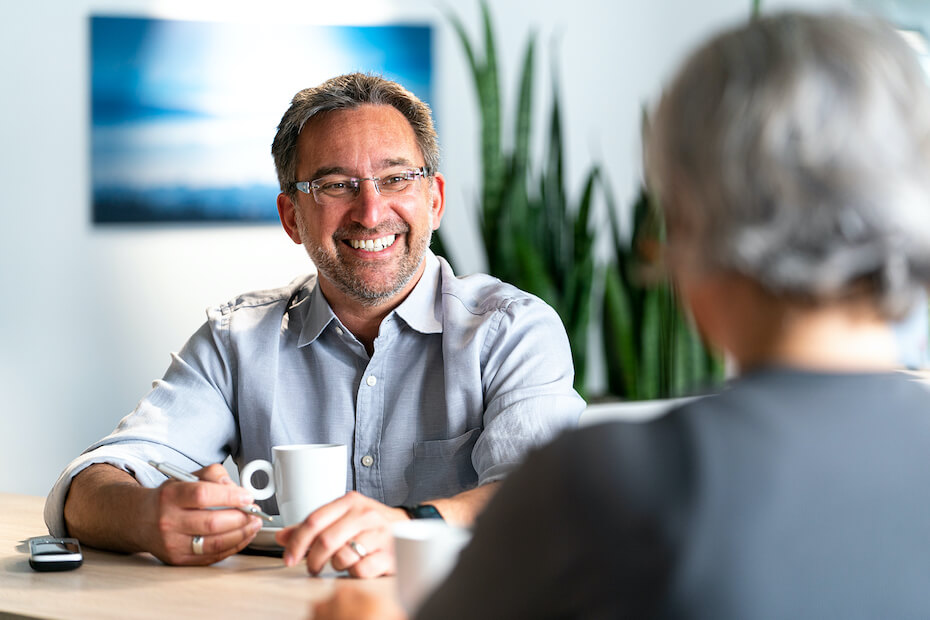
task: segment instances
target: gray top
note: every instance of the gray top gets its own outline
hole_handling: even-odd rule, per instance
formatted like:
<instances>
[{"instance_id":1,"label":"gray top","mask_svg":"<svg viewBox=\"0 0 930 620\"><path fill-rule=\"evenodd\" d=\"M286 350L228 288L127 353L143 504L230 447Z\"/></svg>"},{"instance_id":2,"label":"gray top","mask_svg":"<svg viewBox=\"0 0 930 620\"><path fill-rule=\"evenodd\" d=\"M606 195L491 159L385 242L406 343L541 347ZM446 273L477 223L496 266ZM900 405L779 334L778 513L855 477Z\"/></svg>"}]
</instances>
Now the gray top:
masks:
<instances>
[{"instance_id":1,"label":"gray top","mask_svg":"<svg viewBox=\"0 0 930 620\"><path fill-rule=\"evenodd\" d=\"M134 475L144 486L159 486L166 478L147 464L148 459L166 461L190 471L232 456L239 467L256 458L270 459L273 445L300 443L339 443L348 445L347 487L392 506L452 495L477 485L501 479L523 458L530 447L547 442L561 430L576 423L585 403L572 388L573 371L568 340L557 313L539 299L482 273L457 279L446 261L427 252L425 273L412 292L382 323L372 357L334 315L311 275L280 289L247 294L207 311L208 320L173 358L164 377L114 431L69 464L52 489L45 506L45 520L52 534L64 535L63 505L72 477L92 463L111 463ZM277 513L273 497L260 503L264 510Z\"/></svg>"},{"instance_id":2,"label":"gray top","mask_svg":"<svg viewBox=\"0 0 930 620\"><path fill-rule=\"evenodd\" d=\"M830 374L771 368L748 375L720 394L695 401L650 423L607 423L570 432L529 458L525 466L511 475L478 520L474 536L449 580L427 602L417 618L636 618L645 617L727 619L930 618L930 474L930 389L905 374Z\"/></svg>"}]
</instances>

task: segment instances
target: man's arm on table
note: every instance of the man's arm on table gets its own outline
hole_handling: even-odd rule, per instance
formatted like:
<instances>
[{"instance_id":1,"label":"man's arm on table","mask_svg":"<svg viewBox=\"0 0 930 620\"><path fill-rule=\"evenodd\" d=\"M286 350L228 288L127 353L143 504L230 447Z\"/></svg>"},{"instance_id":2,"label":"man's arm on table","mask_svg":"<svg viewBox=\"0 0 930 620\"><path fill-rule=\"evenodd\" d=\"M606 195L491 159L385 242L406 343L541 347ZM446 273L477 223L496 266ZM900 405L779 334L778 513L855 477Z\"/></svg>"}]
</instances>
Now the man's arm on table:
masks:
<instances>
[{"instance_id":1,"label":"man's arm on table","mask_svg":"<svg viewBox=\"0 0 930 620\"><path fill-rule=\"evenodd\" d=\"M193 473L204 482L185 482L169 481L156 488L146 488L128 473L108 464L94 464L78 474L72 481L64 507L64 515L69 534L88 546L124 552L148 551L167 564L201 565L212 564L243 549L261 528L261 521L238 510L207 510L212 507L225 506L251 505L253 500L245 491L233 483L221 465L212 465ZM194 555L191 541L195 535L204 536L203 555Z\"/></svg>"},{"instance_id":2,"label":"man's arm on table","mask_svg":"<svg viewBox=\"0 0 930 620\"><path fill-rule=\"evenodd\" d=\"M341 498L322 507L307 517L301 524L285 529L277 535L278 542L285 546L284 560L289 567L297 564L305 555L308 571L317 575L329 560L335 570L347 570L352 576L367 578L393 573L395 569L391 523L409 519L404 509L391 507L355 492L350 492ZM445 520L454 525L469 527L496 491L500 483L492 482L449 497L425 502L436 507ZM354 541L366 552L364 557L347 544Z\"/></svg>"},{"instance_id":3,"label":"man's arm on table","mask_svg":"<svg viewBox=\"0 0 930 620\"><path fill-rule=\"evenodd\" d=\"M435 506L446 522L464 527L471 527L475 519L498 489L500 482L491 482L448 498L432 500L425 503Z\"/></svg>"}]
</instances>

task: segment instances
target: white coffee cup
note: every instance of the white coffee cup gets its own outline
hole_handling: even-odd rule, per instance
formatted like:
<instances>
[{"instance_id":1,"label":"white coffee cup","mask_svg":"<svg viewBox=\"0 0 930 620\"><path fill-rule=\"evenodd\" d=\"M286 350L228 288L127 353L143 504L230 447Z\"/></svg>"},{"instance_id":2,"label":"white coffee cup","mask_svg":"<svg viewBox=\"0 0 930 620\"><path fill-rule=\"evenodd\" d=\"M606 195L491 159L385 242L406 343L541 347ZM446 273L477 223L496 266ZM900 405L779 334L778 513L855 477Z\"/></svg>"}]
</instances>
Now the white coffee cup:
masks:
<instances>
[{"instance_id":1,"label":"white coffee cup","mask_svg":"<svg viewBox=\"0 0 930 620\"><path fill-rule=\"evenodd\" d=\"M397 589L400 602L406 612L412 616L435 588L439 586L457 562L459 553L472 537L469 530L454 526L438 519L416 519L409 521L403 521L393 524L392 531L395 548Z\"/></svg>"},{"instance_id":2,"label":"white coffee cup","mask_svg":"<svg viewBox=\"0 0 930 620\"><path fill-rule=\"evenodd\" d=\"M262 459L251 461L243 467L240 474L241 484L257 500L263 500L275 495L280 513L286 526L298 523L317 508L344 495L346 491L346 446L342 444L298 444L274 446L272 450L272 463ZM264 471L268 477L268 484L261 488L254 487L251 479L255 471Z\"/></svg>"}]
</instances>

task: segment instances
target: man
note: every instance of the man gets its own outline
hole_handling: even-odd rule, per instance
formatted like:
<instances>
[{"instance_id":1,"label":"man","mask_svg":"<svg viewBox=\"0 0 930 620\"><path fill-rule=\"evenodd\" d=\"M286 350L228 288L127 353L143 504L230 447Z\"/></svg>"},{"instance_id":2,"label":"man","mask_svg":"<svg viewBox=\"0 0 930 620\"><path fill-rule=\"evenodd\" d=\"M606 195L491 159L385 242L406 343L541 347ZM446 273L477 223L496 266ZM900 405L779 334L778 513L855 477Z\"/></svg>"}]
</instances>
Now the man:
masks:
<instances>
[{"instance_id":1,"label":"man","mask_svg":"<svg viewBox=\"0 0 930 620\"><path fill-rule=\"evenodd\" d=\"M788 13L761 18L718 35L694 53L666 89L644 136L646 174L665 214L669 272L707 340L730 354L742 373L725 391L687 404L649 423L614 422L567 433L534 454L506 482L477 521L473 538L447 581L418 610L416 618L705 618L709 619L930 618L930 470L930 389L902 371L891 325L910 309L930 279L930 88L915 55L897 33L882 23L848 16ZM395 605L346 589L316 610L315 620L402 617Z\"/></svg>"},{"instance_id":2,"label":"man","mask_svg":"<svg viewBox=\"0 0 930 620\"><path fill-rule=\"evenodd\" d=\"M230 453L239 466L257 458L269 458L272 445L299 443L340 443L348 445L348 494L279 534L288 566L306 557L308 569L317 574L328 563L355 576L370 577L394 570L388 527L392 521L427 515L469 525L504 475L533 447L575 422L585 404L571 387L573 375L567 338L556 313L538 299L484 275L456 278L447 263L427 250L432 232L438 228L445 208L445 181L438 168L438 145L428 107L399 85L371 75L351 74L299 92L281 120L272 148L281 189L277 202L280 219L290 239L304 245L319 272L281 289L248 294L208 312L208 320L173 360L165 376L110 436L93 446L66 469L48 497L45 515L51 533L75 535L87 545L126 551L148 551L171 564L209 564L242 550L260 529L259 520L238 510L216 508L251 504L251 498L231 482L219 463ZM167 482L148 462L161 460L196 473L203 482ZM275 512L273 499L261 506Z\"/></svg>"}]
</instances>

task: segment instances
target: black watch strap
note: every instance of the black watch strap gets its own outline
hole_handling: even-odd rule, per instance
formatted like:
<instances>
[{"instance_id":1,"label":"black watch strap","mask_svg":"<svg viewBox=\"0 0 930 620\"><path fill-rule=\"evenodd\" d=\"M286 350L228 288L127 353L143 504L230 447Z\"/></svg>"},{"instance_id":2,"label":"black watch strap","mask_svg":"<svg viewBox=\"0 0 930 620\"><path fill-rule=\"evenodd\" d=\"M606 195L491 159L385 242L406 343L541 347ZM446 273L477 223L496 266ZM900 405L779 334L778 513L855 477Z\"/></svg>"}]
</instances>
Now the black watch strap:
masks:
<instances>
[{"instance_id":1,"label":"black watch strap","mask_svg":"<svg viewBox=\"0 0 930 620\"><path fill-rule=\"evenodd\" d=\"M442 516L434 506L429 504L419 504L412 506L400 506L408 515L412 519L436 519L443 520Z\"/></svg>"}]
</instances>

